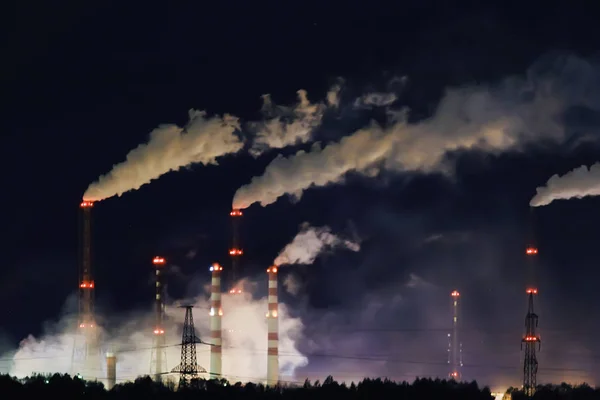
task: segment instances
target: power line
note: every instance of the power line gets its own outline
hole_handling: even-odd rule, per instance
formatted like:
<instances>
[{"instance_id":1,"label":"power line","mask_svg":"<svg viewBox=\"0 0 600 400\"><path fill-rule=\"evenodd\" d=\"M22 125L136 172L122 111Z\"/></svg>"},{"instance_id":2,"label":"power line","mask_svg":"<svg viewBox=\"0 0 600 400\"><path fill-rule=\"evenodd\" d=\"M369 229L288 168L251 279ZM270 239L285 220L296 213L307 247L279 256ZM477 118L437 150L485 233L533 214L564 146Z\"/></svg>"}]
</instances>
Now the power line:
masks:
<instances>
[{"instance_id":1,"label":"power line","mask_svg":"<svg viewBox=\"0 0 600 400\"><path fill-rule=\"evenodd\" d=\"M283 357L297 357L299 358L312 357L332 359L339 359L363 361L384 362L403 364L435 366L440 366L447 367L447 362L423 360L417 360L398 358L374 354L356 354L352 355L325 353L307 353L303 354L279 352L279 355ZM464 368L490 369L511 370L519 369L520 365L513 366L493 364L475 364L465 363ZM0 361L19 361L63 358L70 357L70 355L59 356L6 358L1 358ZM239 347L231 346L223 346L224 349L239 351L251 354L262 355L267 355L267 350L251 350ZM545 367L540 369L541 372L547 371L566 372L587 372L586 370L578 368ZM138 352L152 349L154 347L139 347L119 350L118 353ZM182 344L173 344L169 345L161 346L166 348L173 347L180 347ZM200 344L208 345L202 341Z\"/></svg>"}]
</instances>

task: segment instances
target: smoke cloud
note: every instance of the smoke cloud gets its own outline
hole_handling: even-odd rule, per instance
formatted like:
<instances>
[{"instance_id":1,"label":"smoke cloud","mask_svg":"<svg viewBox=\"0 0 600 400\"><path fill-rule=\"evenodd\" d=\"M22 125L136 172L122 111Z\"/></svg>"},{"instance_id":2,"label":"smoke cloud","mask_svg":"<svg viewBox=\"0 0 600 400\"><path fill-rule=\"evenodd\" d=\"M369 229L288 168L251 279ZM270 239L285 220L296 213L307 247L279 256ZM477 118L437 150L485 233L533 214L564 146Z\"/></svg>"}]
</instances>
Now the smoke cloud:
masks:
<instances>
[{"instance_id":1,"label":"smoke cloud","mask_svg":"<svg viewBox=\"0 0 600 400\"><path fill-rule=\"evenodd\" d=\"M108 174L102 176L95 182L90 185L84 194L84 199L90 201L99 201L114 196L120 196L128 191L135 190L170 171L176 171L183 167L196 163L209 164L217 164L217 158L229 154L235 153L242 149L244 142L234 133L240 126L237 118L226 114L222 117L216 117L208 118L204 111L190 110L189 115L190 120L187 126L183 128L173 124L162 125L152 131L148 142L140 145L128 153L125 161L114 166Z\"/></svg>"},{"instance_id":2,"label":"smoke cloud","mask_svg":"<svg viewBox=\"0 0 600 400\"><path fill-rule=\"evenodd\" d=\"M274 265L297 264L312 264L318 255L325 250L340 247L344 247L355 252L360 250L360 244L349 240L343 239L331 233L331 229L327 226L319 228L313 227L306 223L302 223L300 232L294 238L280 253L274 261Z\"/></svg>"},{"instance_id":3,"label":"smoke cloud","mask_svg":"<svg viewBox=\"0 0 600 400\"><path fill-rule=\"evenodd\" d=\"M298 277L292 273L288 273L285 277L283 281L283 285L286 291L291 294L291 295L296 296L300 293L302 286L302 285Z\"/></svg>"},{"instance_id":4,"label":"smoke cloud","mask_svg":"<svg viewBox=\"0 0 600 400\"><path fill-rule=\"evenodd\" d=\"M72 362L73 349L77 339L76 322L74 316L66 316L57 323L47 328L47 332L43 337L37 338L30 336L23 340L16 352L7 353L1 357L12 359L9 371L12 376L24 377L33 373L81 373L85 379L97 379L106 383L106 370L104 352L109 350L117 354L117 382L133 380L137 377L149 374L153 341L153 314L149 312L145 314L122 316L117 328L102 334L102 344L95 365L87 368L76 359ZM233 382L242 381L262 382L266 379L267 363L267 327L264 316L268 306L267 298L253 299L251 292L240 295L223 294L223 377ZM290 317L286 304L279 304L279 338L281 378L286 381L294 380L296 369L307 364L307 359L297 349L297 342L300 337L303 326L300 319ZM167 369L171 371L180 361L180 346L184 310L173 305L166 308L167 319L166 332ZM195 302L194 319L197 336L207 343L210 339L209 308L208 293ZM210 364L210 346L197 343L198 364L208 371ZM175 380L179 377L174 374L166 377Z\"/></svg>"},{"instance_id":5,"label":"smoke cloud","mask_svg":"<svg viewBox=\"0 0 600 400\"><path fill-rule=\"evenodd\" d=\"M389 93L377 92L375 93L370 93L366 94L355 100L354 105L355 108L363 108L380 107L384 107L392 105L398 98L395 93Z\"/></svg>"},{"instance_id":6,"label":"smoke cloud","mask_svg":"<svg viewBox=\"0 0 600 400\"><path fill-rule=\"evenodd\" d=\"M257 157L268 149L278 149L293 145L309 142L313 131L320 125L325 111L330 107L337 107L339 103L339 97L340 85L334 85L327 94L326 103L310 103L306 90L298 90L298 103L293 107L274 105L269 94L262 95L263 102L262 111L266 121L251 123L253 130L257 131L250 153Z\"/></svg>"},{"instance_id":7,"label":"smoke cloud","mask_svg":"<svg viewBox=\"0 0 600 400\"><path fill-rule=\"evenodd\" d=\"M234 208L246 208L257 202L264 206L274 203L278 198L286 194L298 199L309 187L319 187L341 182L349 171L375 176L382 169L401 172L432 172L453 173L445 157L451 152L477 150L492 153L520 150L524 145L541 141L560 142L565 139L566 131L562 117L566 109L572 106L582 104L599 109L600 101L585 89L595 77L590 70L590 65L578 58L554 63L552 73L531 69L526 79L510 78L493 87L477 87L450 89L441 100L433 116L417 123L408 123L407 112L392 112L385 124L373 123L336 142L323 146L316 143L309 152L301 151L289 157L280 156L274 159L261 176L254 177L250 183L239 188L233 199Z\"/></svg>"},{"instance_id":8,"label":"smoke cloud","mask_svg":"<svg viewBox=\"0 0 600 400\"><path fill-rule=\"evenodd\" d=\"M530 200L530 206L535 207L548 205L555 200L565 199L580 198L600 195L600 162L588 167L584 165L573 170L562 176L556 175L552 176L547 182L545 186L536 188L536 195Z\"/></svg>"}]
</instances>

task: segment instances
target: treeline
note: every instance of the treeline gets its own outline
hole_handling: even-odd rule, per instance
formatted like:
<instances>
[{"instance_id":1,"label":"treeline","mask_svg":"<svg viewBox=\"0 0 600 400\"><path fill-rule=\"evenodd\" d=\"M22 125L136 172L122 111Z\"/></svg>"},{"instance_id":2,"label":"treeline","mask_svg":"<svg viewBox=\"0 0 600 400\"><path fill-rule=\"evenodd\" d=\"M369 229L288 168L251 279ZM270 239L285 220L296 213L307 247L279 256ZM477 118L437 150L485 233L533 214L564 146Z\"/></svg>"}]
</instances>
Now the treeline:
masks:
<instances>
[{"instance_id":1,"label":"treeline","mask_svg":"<svg viewBox=\"0 0 600 400\"><path fill-rule=\"evenodd\" d=\"M164 384L153 381L150 377L141 377L132 382L122 383L107 391L102 383L95 381L87 381L66 375L55 374L50 376L37 375L23 379L18 379L5 375L0 375L0 397L8 399L29 398L97 399L188 399L201 397L207 400L243 399L248 400L274 400L278 399L295 400L337 400L337 398L362 400L381 399L423 400L428 399L443 400L493 400L489 388L479 388L476 382L464 383L435 379L417 379L412 384L405 382L399 383L385 379L366 379L356 384L337 383L332 377L328 377L323 383L306 381L303 385L284 384L277 387L267 387L261 384L241 383L230 384L226 381L196 379L176 389L173 384ZM540 386L533 399L572 400L600 399L600 391L585 385L574 387L564 384L557 386ZM526 399L522 392L511 388L506 398L517 400Z\"/></svg>"},{"instance_id":2,"label":"treeline","mask_svg":"<svg viewBox=\"0 0 600 400\"><path fill-rule=\"evenodd\" d=\"M557 385L553 385L551 384L538 386L532 399L545 400L577 400L600 399L600 389L591 387L587 384L583 384L575 386L564 383ZM512 400L526 400L527 398L522 391L511 388L507 392L511 394Z\"/></svg>"}]
</instances>

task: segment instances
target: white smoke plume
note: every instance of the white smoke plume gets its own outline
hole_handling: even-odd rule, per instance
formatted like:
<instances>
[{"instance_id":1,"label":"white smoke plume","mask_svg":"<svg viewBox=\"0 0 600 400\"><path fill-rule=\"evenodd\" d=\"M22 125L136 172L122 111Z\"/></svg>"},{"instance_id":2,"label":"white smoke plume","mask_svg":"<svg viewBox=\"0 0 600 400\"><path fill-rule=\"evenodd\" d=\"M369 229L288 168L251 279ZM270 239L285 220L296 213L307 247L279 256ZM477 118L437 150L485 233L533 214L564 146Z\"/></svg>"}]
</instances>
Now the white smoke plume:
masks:
<instances>
[{"instance_id":1,"label":"white smoke plume","mask_svg":"<svg viewBox=\"0 0 600 400\"><path fill-rule=\"evenodd\" d=\"M356 99L354 103L354 108L361 108L384 107L389 106L393 104L398 98L395 93L376 92L366 94Z\"/></svg>"},{"instance_id":2,"label":"white smoke plume","mask_svg":"<svg viewBox=\"0 0 600 400\"><path fill-rule=\"evenodd\" d=\"M344 247L356 252L360 250L360 244L349 240L343 239L331 233L331 229L327 226L318 228L310 226L307 222L301 225L301 230L287 246L283 249L274 261L274 265L299 264L312 264L316 258L321 252L338 247Z\"/></svg>"},{"instance_id":3,"label":"white smoke plume","mask_svg":"<svg viewBox=\"0 0 600 400\"><path fill-rule=\"evenodd\" d=\"M137 377L149 374L153 341L153 313L128 316L119 327L104 335L96 366L85 370L78 362L71 363L75 339L75 320L71 317L66 317L53 327L49 328L44 336L39 338L29 337L22 341L17 351L1 356L13 360L9 370L12 376L24 377L33 373L81 373L84 378L93 379L106 383L106 364L104 352L109 350L117 354L117 382L130 381ZM268 305L267 298L253 299L250 293L239 295L223 294L223 377L234 382L238 381L264 382L266 378L267 354L267 326L264 318ZM281 380L294 381L296 369L307 364L307 359L297 349L297 341L300 337L303 327L300 319L290 317L285 304L280 304L279 336ZM167 309L166 341L167 369L172 370L180 361L180 346L184 310L170 305ZM208 294L195 302L194 319L197 335L205 342L210 343L209 304ZM197 343L198 364L208 371L210 367L210 346ZM179 376L167 376L176 381Z\"/></svg>"},{"instance_id":4,"label":"white smoke plume","mask_svg":"<svg viewBox=\"0 0 600 400\"><path fill-rule=\"evenodd\" d=\"M340 85L334 85L327 94L326 103L311 103L305 90L298 90L298 103L293 107L274 105L269 94L262 95L263 102L262 111L266 121L250 124L257 132L250 152L256 157L269 149L278 149L297 144L305 143L310 141L312 132L320 125L324 114L328 107L337 107L339 103L339 97Z\"/></svg>"},{"instance_id":5,"label":"white smoke plume","mask_svg":"<svg viewBox=\"0 0 600 400\"><path fill-rule=\"evenodd\" d=\"M530 206L535 207L548 205L555 200L564 199L580 198L600 195L600 162L588 167L584 165L573 170L562 176L556 175L552 176L547 182L545 186L536 188L536 195L530 200Z\"/></svg>"},{"instance_id":6,"label":"white smoke plume","mask_svg":"<svg viewBox=\"0 0 600 400\"><path fill-rule=\"evenodd\" d=\"M102 176L95 182L90 185L84 194L84 199L90 201L99 201L114 196L120 196L128 191L135 190L167 173L195 163L210 164L217 164L217 158L229 154L235 153L242 149L244 142L234 133L240 126L237 118L226 114L222 117L216 117L208 118L204 111L190 110L189 115L190 120L187 126L183 128L173 124L162 125L152 131L148 142L139 146L128 153L125 161L114 166L108 174Z\"/></svg>"},{"instance_id":7,"label":"white smoke plume","mask_svg":"<svg viewBox=\"0 0 600 400\"><path fill-rule=\"evenodd\" d=\"M285 277L283 281L283 285L286 291L291 294L291 295L296 296L300 293L302 286L302 285L298 277L292 273L288 273Z\"/></svg>"},{"instance_id":8,"label":"white smoke plume","mask_svg":"<svg viewBox=\"0 0 600 400\"><path fill-rule=\"evenodd\" d=\"M514 79L507 80L497 87L483 87L463 88L448 90L440 102L436 111L432 117L417 123L408 123L401 113L393 113L386 127L373 123L369 126L324 147L316 143L309 152L301 151L289 157L280 156L274 159L261 176L254 177L250 183L239 188L233 199L233 208L244 209L257 202L264 206L271 204L286 193L298 199L309 187L319 187L341 182L346 174L351 171L366 174L376 174L383 168L394 171L439 172L452 173L444 162L448 153L463 150L480 150L494 153L521 149L523 145L541 140L550 141L563 141L565 136L565 127L560 118L567 107L578 104L598 107L600 103L583 89L588 85L586 79L575 82L571 78L574 72L589 68L589 63L576 59L561 66L564 71L556 80L531 73L525 82Z\"/></svg>"}]
</instances>

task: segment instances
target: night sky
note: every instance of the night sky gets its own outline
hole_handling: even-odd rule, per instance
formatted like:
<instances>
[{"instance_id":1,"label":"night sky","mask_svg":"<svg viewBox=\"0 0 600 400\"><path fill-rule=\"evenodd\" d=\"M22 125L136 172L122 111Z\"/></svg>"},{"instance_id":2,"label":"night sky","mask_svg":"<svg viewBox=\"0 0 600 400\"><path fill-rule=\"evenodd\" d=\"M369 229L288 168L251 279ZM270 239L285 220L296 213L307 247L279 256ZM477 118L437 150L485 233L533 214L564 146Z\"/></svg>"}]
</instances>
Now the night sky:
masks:
<instances>
[{"instance_id":1,"label":"night sky","mask_svg":"<svg viewBox=\"0 0 600 400\"><path fill-rule=\"evenodd\" d=\"M385 115L381 109L362 114L350 107L353 99L369 92L386 92L395 77L405 77L395 108L409 107L412 121L430 118L448 87L491 87L508 78L555 72L571 58L587 64L600 77L600 64L596 63L598 12L565 2L537 7L505 1L502 6L452 7L441 1L402 1L242 2L224 1L155 7L153 2L133 5L126 2L20 2L6 16L0 71L3 159L1 219L3 263L0 279L0 342L13 349L27 334L42 335L45 321L57 320L77 284L78 205L87 186L124 159L130 150L147 141L149 132L162 123L186 124L189 109L205 110L210 114L230 113L245 121L260 120L261 95L268 93L276 104L294 105L297 90L305 89L311 102L323 101L329 88L343 77L340 115L326 115L313 136L326 145ZM243 276L260 279L278 252L295 236L301 223L331 227L333 233L362 238L360 252L338 251L321 256L310 266L291 266L303 284L300 297L281 295L306 326L300 348L311 360L306 371L347 371L343 358L326 363L313 352L347 355L401 354L396 357L417 361L421 375L445 375L447 367L426 363L446 360L444 331L450 325L449 292L457 287L463 296L465 378L494 383L497 374L519 383L519 349L526 309L526 243L535 239L540 251L536 272L541 335L540 382L569 378L599 382L600 345L596 343L598 288L599 198L566 200L530 211L529 200L550 177L600 160L598 102L594 111L581 106L567 111L564 124L576 138L557 144L534 144L506 152L466 151L453 155L454 174L403 173L386 169L373 177L350 173L342 183L307 190L298 202L285 197L266 207L255 204L246 210L242 222ZM199 293L188 282L208 283L208 266L217 260L227 267L231 233L229 213L235 191L261 173L275 157L310 149L310 143L266 152L256 159L244 151L218 159L219 165L193 165L165 175L138 190L97 203L94 209L94 261L98 311L108 315L152 308L152 258L160 253L173 265L168 295L175 300ZM333 331L345 337L361 335L358 340L340 340L339 347L314 344ZM390 361L378 370L400 379L411 372ZM568 88L574 73L561 81ZM255 295L264 295L266 284ZM597 94L600 87L586 88Z\"/></svg>"}]
</instances>

